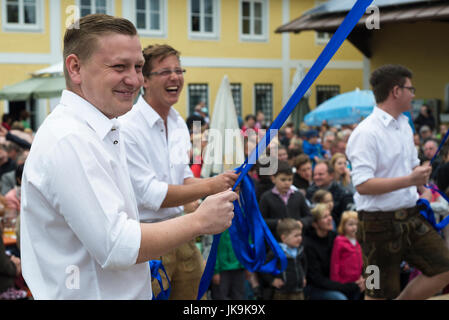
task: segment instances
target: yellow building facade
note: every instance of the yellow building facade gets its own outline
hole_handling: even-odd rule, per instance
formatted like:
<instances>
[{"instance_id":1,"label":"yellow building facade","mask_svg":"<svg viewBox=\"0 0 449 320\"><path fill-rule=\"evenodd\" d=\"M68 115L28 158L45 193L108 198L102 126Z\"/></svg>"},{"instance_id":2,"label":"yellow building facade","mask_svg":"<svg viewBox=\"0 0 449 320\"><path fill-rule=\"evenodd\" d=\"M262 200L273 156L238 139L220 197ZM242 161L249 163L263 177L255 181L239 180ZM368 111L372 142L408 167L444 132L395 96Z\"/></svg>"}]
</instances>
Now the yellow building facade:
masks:
<instances>
[{"instance_id":1,"label":"yellow building facade","mask_svg":"<svg viewBox=\"0 0 449 320\"><path fill-rule=\"evenodd\" d=\"M0 11L0 89L29 78L31 73L62 61L62 40L66 27L78 16L98 12L127 18L137 26L143 47L156 43L168 43L181 52L183 66L187 70L184 90L175 108L186 118L197 102L204 99L212 115L216 95L224 75L227 75L232 86L235 103L241 116L252 114L261 108L271 120L277 115L289 97L291 80L298 65L302 64L307 72L322 51L326 42L326 35L311 32L295 35L274 33L277 27L291 20L317 5L318 1L312 0L26 0L1 0ZM349 91L366 86L365 74L369 65L352 45L346 41L312 87L309 103L312 108L327 95ZM15 102L0 101L0 110L12 113ZM44 111L33 111L47 114L51 108L39 105Z\"/></svg>"},{"instance_id":2,"label":"yellow building facade","mask_svg":"<svg viewBox=\"0 0 449 320\"><path fill-rule=\"evenodd\" d=\"M449 61L448 57L449 51L449 42L445 41L441 36L449 34L449 27L448 23L432 21L428 22L403 23L392 25L386 25L373 34L372 44L373 52L371 63L371 67L373 70L387 63L396 63L404 65L411 69L414 75L412 80L413 84L417 89L416 94L417 99L437 99L441 101L443 111L449 112Z\"/></svg>"}]
</instances>

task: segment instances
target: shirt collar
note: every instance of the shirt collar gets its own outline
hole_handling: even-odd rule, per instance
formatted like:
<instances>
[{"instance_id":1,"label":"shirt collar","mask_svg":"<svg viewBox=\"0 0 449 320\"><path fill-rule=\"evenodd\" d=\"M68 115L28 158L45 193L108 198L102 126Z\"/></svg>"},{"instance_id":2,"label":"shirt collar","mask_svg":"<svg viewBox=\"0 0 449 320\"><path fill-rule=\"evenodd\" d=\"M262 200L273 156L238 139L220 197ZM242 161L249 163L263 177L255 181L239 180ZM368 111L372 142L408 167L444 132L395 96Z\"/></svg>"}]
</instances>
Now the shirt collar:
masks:
<instances>
[{"instance_id":1,"label":"shirt collar","mask_svg":"<svg viewBox=\"0 0 449 320\"><path fill-rule=\"evenodd\" d=\"M290 247L286 244L281 242L279 244L284 253L294 258L296 258L299 252L298 248L294 247Z\"/></svg>"},{"instance_id":2,"label":"shirt collar","mask_svg":"<svg viewBox=\"0 0 449 320\"><path fill-rule=\"evenodd\" d=\"M380 119L380 120L386 128L387 127L393 122L397 120L396 119L388 113L376 106L375 105L373 112L373 113L376 117ZM398 117L397 121L400 122L404 120L403 118L405 117L408 122L407 117L402 114Z\"/></svg>"},{"instance_id":3,"label":"shirt collar","mask_svg":"<svg viewBox=\"0 0 449 320\"><path fill-rule=\"evenodd\" d=\"M291 188L289 189L285 195L281 195L277 188L275 187L273 187L272 190L273 193L284 197L288 197L295 191Z\"/></svg>"},{"instance_id":4,"label":"shirt collar","mask_svg":"<svg viewBox=\"0 0 449 320\"><path fill-rule=\"evenodd\" d=\"M64 90L61 97L60 103L70 108L92 128L97 134L102 141L112 129L119 129L119 124L117 119L110 119L106 116L94 106L86 100L72 91Z\"/></svg>"},{"instance_id":5,"label":"shirt collar","mask_svg":"<svg viewBox=\"0 0 449 320\"><path fill-rule=\"evenodd\" d=\"M159 120L163 121L163 120L160 116L143 97L142 95L141 95L138 100L136 104L136 105L150 127L153 127L155 123ZM179 114L172 106L167 117L174 121L176 120Z\"/></svg>"}]
</instances>

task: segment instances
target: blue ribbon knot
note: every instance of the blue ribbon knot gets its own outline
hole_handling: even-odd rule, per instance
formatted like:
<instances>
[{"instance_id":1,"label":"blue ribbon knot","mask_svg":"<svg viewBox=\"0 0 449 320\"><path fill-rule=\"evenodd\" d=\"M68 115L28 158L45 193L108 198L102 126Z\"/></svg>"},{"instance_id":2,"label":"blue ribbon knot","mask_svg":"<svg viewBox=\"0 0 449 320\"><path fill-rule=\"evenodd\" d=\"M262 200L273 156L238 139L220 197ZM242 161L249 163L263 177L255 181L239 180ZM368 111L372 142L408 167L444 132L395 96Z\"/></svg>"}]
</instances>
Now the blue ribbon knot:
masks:
<instances>
[{"instance_id":1,"label":"blue ribbon knot","mask_svg":"<svg viewBox=\"0 0 449 320\"><path fill-rule=\"evenodd\" d=\"M156 297L154 293L153 291L153 296L152 300L168 300L171 290L171 286L169 278L164 267L161 260L150 260L149 262L151 273L152 280L153 279L157 279L158 282L160 287L161 291ZM168 287L165 291L164 289L162 279L159 270L163 271L165 275L168 282Z\"/></svg>"}]
</instances>

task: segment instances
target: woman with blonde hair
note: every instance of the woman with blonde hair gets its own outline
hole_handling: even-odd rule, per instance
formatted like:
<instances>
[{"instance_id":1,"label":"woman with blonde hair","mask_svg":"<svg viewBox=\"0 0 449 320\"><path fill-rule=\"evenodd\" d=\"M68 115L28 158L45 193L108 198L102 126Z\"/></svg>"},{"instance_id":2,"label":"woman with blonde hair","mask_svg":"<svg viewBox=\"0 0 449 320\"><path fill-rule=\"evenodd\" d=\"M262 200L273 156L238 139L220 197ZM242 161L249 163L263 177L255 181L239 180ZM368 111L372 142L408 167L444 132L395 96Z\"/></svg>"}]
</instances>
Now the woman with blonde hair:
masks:
<instances>
[{"instance_id":1,"label":"woman with blonde hair","mask_svg":"<svg viewBox=\"0 0 449 320\"><path fill-rule=\"evenodd\" d=\"M311 211L313 218L312 228L306 234L304 246L305 248L308 266L307 271L307 281L306 294L310 300L347 300L355 296L360 294L360 287L356 282L342 283L330 279L330 272L331 254L335 239L337 235L333 228L333 219L328 205L322 203L316 205Z\"/></svg>"},{"instance_id":2,"label":"woman with blonde hair","mask_svg":"<svg viewBox=\"0 0 449 320\"><path fill-rule=\"evenodd\" d=\"M354 188L352 183L350 171L347 166L347 160L346 156L342 153L336 153L332 156L331 161L331 166L333 167L335 176L335 180L339 182L344 187L348 189L354 193Z\"/></svg>"}]
</instances>

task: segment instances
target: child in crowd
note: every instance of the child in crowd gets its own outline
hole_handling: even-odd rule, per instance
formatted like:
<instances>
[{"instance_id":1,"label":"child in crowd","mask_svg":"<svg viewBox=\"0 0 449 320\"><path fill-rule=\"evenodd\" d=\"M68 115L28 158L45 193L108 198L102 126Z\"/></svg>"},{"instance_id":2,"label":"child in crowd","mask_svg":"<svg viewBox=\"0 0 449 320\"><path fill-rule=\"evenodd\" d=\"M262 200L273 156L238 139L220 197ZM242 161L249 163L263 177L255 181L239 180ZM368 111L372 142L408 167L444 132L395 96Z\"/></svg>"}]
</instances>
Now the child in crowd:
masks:
<instances>
[{"instance_id":1,"label":"child in crowd","mask_svg":"<svg viewBox=\"0 0 449 320\"><path fill-rule=\"evenodd\" d=\"M315 130L311 130L306 133L307 140L303 140L303 152L308 155L312 162L313 167L320 159L324 159L324 156L325 152L322 147L322 146L318 141L319 135L318 137L318 132Z\"/></svg>"},{"instance_id":2,"label":"child in crowd","mask_svg":"<svg viewBox=\"0 0 449 320\"><path fill-rule=\"evenodd\" d=\"M364 279L362 275L363 267L362 253L360 244L357 242L356 237L358 218L357 212L353 211L344 211L338 229L338 235L335 239L331 257L330 272L330 280L342 283L356 282L357 284L364 283ZM353 295L352 300L360 300L360 294L358 293Z\"/></svg>"},{"instance_id":3,"label":"child in crowd","mask_svg":"<svg viewBox=\"0 0 449 320\"><path fill-rule=\"evenodd\" d=\"M319 204L323 204L327 205L330 211L332 212L334 205L333 197L331 192L327 190L323 189L319 189L313 194L312 199L312 203L315 205Z\"/></svg>"},{"instance_id":4,"label":"child in crowd","mask_svg":"<svg viewBox=\"0 0 449 320\"><path fill-rule=\"evenodd\" d=\"M277 227L277 235L280 237L281 241L280 245L287 258L287 267L281 274L274 276L270 274L263 274L264 280L269 283L275 289L272 297L273 300L304 300L304 294L303 292L306 285L306 278L307 263L303 245L302 244L302 226L301 222L290 218L279 220Z\"/></svg>"},{"instance_id":5,"label":"child in crowd","mask_svg":"<svg viewBox=\"0 0 449 320\"><path fill-rule=\"evenodd\" d=\"M307 155L303 153L297 156L294 160L293 164L296 169L293 179L293 185L297 187L304 195L306 195L306 191L308 187L312 184L313 180L312 175L312 163L310 159Z\"/></svg>"},{"instance_id":6,"label":"child in crowd","mask_svg":"<svg viewBox=\"0 0 449 320\"><path fill-rule=\"evenodd\" d=\"M304 196L301 192L296 191L292 188L293 174L292 169L286 161L279 161L277 171L271 178L274 185L272 189L265 191L260 198L259 205L260 211L272 233L276 234L277 225L280 220L286 218L292 218L301 221L304 227L307 228L312 224L312 217Z\"/></svg>"}]
</instances>

